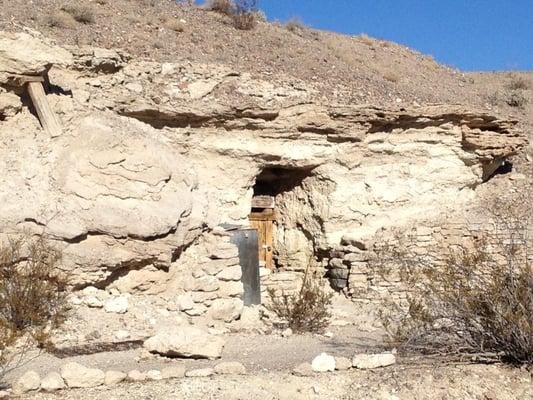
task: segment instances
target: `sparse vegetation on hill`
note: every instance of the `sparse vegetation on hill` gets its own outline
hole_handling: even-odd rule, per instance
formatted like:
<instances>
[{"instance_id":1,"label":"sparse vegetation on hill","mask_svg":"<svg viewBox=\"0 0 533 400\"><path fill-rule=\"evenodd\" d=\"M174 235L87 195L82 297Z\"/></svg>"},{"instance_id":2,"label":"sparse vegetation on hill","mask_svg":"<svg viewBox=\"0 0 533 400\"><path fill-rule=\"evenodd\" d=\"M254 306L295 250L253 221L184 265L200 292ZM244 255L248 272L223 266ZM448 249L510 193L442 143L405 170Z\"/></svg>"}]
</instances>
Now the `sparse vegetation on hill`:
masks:
<instances>
[{"instance_id":1,"label":"sparse vegetation on hill","mask_svg":"<svg viewBox=\"0 0 533 400\"><path fill-rule=\"evenodd\" d=\"M89 6L81 4L67 4L62 7L62 11L63 11L72 16L75 21L85 24L91 24L95 22L95 14L93 9Z\"/></svg>"}]
</instances>

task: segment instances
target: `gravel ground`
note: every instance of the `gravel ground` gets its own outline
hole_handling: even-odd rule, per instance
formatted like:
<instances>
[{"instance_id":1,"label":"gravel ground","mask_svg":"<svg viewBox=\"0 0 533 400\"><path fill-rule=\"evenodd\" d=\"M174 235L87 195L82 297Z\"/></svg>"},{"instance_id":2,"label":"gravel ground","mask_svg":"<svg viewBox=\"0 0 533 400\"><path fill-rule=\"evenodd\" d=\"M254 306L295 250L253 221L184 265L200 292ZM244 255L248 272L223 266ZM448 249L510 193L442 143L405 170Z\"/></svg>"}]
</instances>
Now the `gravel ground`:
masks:
<instances>
[{"instance_id":1,"label":"gravel ground","mask_svg":"<svg viewBox=\"0 0 533 400\"><path fill-rule=\"evenodd\" d=\"M244 364L249 372L289 371L302 362L310 362L314 357L322 352L326 352L333 355L351 357L354 353L381 350L379 334L362 333L353 326L332 328L333 337L329 338L324 336L308 334L304 335L295 335L285 338L276 335L242 334L229 334L224 336L226 343L221 360L216 361L200 360L174 360L162 357L156 357L148 359L139 359L143 349L134 349L126 351L108 352L64 358L59 358L49 354L43 354L12 374L8 378L12 380L26 371L32 369L39 372L42 377L49 372L60 370L61 365L69 361L74 361L86 366L98 368L105 370L121 370L126 372L135 369L146 371L153 369L161 369L173 363L186 365L187 370L212 366L221 361L238 361Z\"/></svg>"},{"instance_id":2,"label":"gravel ground","mask_svg":"<svg viewBox=\"0 0 533 400\"><path fill-rule=\"evenodd\" d=\"M276 399L291 400L307 399L328 400L332 399L355 400L373 399L382 400L514 400L528 400L533 398L533 389L531 373L525 370L507 368L499 365L401 365L370 371L353 370L346 372L327 373L308 377L296 377L286 372L275 372L222 377L216 376L209 378L186 378L176 380L130 384L126 383L115 387L104 387L89 389L64 391L57 394L38 393L24 398L29 399L97 399L120 400L143 399L147 400L182 399L193 400L197 399L260 400Z\"/></svg>"}]
</instances>

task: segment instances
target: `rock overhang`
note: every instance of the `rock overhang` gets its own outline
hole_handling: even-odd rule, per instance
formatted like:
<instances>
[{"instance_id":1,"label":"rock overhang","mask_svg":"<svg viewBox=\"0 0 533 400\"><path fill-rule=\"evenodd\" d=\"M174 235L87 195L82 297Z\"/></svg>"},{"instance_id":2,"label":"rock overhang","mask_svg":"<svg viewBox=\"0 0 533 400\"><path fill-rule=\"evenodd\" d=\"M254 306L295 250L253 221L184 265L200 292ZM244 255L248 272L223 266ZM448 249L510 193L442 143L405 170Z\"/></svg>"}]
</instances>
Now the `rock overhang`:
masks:
<instances>
[{"instance_id":1,"label":"rock overhang","mask_svg":"<svg viewBox=\"0 0 533 400\"><path fill-rule=\"evenodd\" d=\"M17 102L14 93L0 92L0 130L5 139L13 129L33 133L32 137L14 137L15 143L2 145L25 158L32 156L41 182L23 180L30 189L24 191L12 186L19 179L7 174L3 179L12 192L5 194L20 204L31 201L25 211L0 216L11 231L35 221L66 246L74 268L92 270L85 275L88 281L105 279L116 268L154 264L169 266L176 249L189 245L202 230L226 222L244 222L248 216L254 181L264 168L314 169L310 190L314 197L306 199L317 211L315 216L306 215L311 232L327 245L339 243L342 237L368 236L381 227L416 219L418 213L428 213L472 197L472 189L486 179L499 163L520 151L528 142L514 121L452 104L413 108L385 108L373 105L330 105L312 101L312 88L279 87L224 67L189 64L161 64L131 59L120 53L95 49L62 49L42 37L26 34L1 34L0 59L0 85L9 90L16 76L48 74L49 81L72 95L50 94L54 106L65 126L66 133L53 139L35 129L34 117ZM35 58L19 48L27 43L35 50ZM3 164L13 166L13 160L4 156ZM87 246L106 250L95 254ZM320 226L311 221L314 217L322 221ZM97 266L83 267L85 261Z\"/></svg>"}]
</instances>

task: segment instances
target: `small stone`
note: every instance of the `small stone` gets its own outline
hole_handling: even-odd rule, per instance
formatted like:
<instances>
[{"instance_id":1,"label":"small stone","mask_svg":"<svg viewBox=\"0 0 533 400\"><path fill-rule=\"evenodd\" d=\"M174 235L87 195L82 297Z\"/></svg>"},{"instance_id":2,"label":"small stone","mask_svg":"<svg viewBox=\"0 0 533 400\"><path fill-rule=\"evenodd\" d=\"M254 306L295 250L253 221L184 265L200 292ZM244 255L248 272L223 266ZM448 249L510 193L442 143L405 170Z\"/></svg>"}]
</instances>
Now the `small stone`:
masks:
<instances>
[{"instance_id":1,"label":"small stone","mask_svg":"<svg viewBox=\"0 0 533 400\"><path fill-rule=\"evenodd\" d=\"M150 380L154 381L157 380L163 380L161 372L158 370L149 370L146 374L147 379Z\"/></svg>"},{"instance_id":2,"label":"small stone","mask_svg":"<svg viewBox=\"0 0 533 400\"><path fill-rule=\"evenodd\" d=\"M291 328L287 328L281 332L281 336L284 337L289 337L293 335L293 332Z\"/></svg>"},{"instance_id":3,"label":"small stone","mask_svg":"<svg viewBox=\"0 0 533 400\"><path fill-rule=\"evenodd\" d=\"M188 294L183 294L177 297L177 302L178 308L180 311L184 311L191 310L193 309L195 305L193 300L190 294L186 293Z\"/></svg>"},{"instance_id":4,"label":"small stone","mask_svg":"<svg viewBox=\"0 0 533 400\"><path fill-rule=\"evenodd\" d=\"M141 382L146 380L146 374L141 372L138 370L133 370L129 372L127 376L127 379L132 382Z\"/></svg>"},{"instance_id":5,"label":"small stone","mask_svg":"<svg viewBox=\"0 0 533 400\"><path fill-rule=\"evenodd\" d=\"M114 335L117 340L122 341L127 339L130 337L130 333L128 331L124 330L120 330L114 333L116 334Z\"/></svg>"},{"instance_id":6,"label":"small stone","mask_svg":"<svg viewBox=\"0 0 533 400\"><path fill-rule=\"evenodd\" d=\"M360 369L371 369L389 366L395 364L396 360L395 355L391 353L384 353L380 354L359 354L354 356L352 360L352 367Z\"/></svg>"},{"instance_id":7,"label":"small stone","mask_svg":"<svg viewBox=\"0 0 533 400\"><path fill-rule=\"evenodd\" d=\"M163 379L182 378L185 376L185 367L181 365L174 365L162 369L161 371L161 375Z\"/></svg>"},{"instance_id":8,"label":"small stone","mask_svg":"<svg viewBox=\"0 0 533 400\"><path fill-rule=\"evenodd\" d=\"M229 323L239 318L243 310L244 305L242 300L237 298L233 298L229 299L218 299L214 300L209 309L208 314L210 318L217 320L221 320Z\"/></svg>"},{"instance_id":9,"label":"small stone","mask_svg":"<svg viewBox=\"0 0 533 400\"><path fill-rule=\"evenodd\" d=\"M352 366L352 361L349 359L345 357L335 357L335 369L341 371L350 369Z\"/></svg>"},{"instance_id":10,"label":"small stone","mask_svg":"<svg viewBox=\"0 0 533 400\"><path fill-rule=\"evenodd\" d=\"M129 304L128 305L128 300L126 297L122 296L120 297L112 298L106 302L104 308L107 313L112 313L123 314L127 312Z\"/></svg>"},{"instance_id":11,"label":"small stone","mask_svg":"<svg viewBox=\"0 0 533 400\"><path fill-rule=\"evenodd\" d=\"M84 301L84 304L91 308L102 308L104 303L94 296L90 296L85 298L84 297L83 303Z\"/></svg>"},{"instance_id":12,"label":"small stone","mask_svg":"<svg viewBox=\"0 0 533 400\"><path fill-rule=\"evenodd\" d=\"M335 369L335 358L325 353L321 353L321 354L313 359L312 363L312 367L313 371L318 372L333 372Z\"/></svg>"},{"instance_id":13,"label":"small stone","mask_svg":"<svg viewBox=\"0 0 533 400\"><path fill-rule=\"evenodd\" d=\"M41 381L38 373L34 371L28 371L16 380L12 387L13 393L18 394L22 394L39 389Z\"/></svg>"},{"instance_id":14,"label":"small stone","mask_svg":"<svg viewBox=\"0 0 533 400\"><path fill-rule=\"evenodd\" d=\"M7 399L10 395L10 393L8 391L0 390L0 399Z\"/></svg>"},{"instance_id":15,"label":"small stone","mask_svg":"<svg viewBox=\"0 0 533 400\"><path fill-rule=\"evenodd\" d=\"M311 364L306 362L300 364L293 369L292 374L296 376L306 377L309 376L313 376L314 372Z\"/></svg>"},{"instance_id":16,"label":"small stone","mask_svg":"<svg viewBox=\"0 0 533 400\"><path fill-rule=\"evenodd\" d=\"M214 369L215 373L225 375L242 375L246 373L246 369L243 364L242 364L238 362L223 362L218 364L214 367Z\"/></svg>"},{"instance_id":17,"label":"small stone","mask_svg":"<svg viewBox=\"0 0 533 400\"><path fill-rule=\"evenodd\" d=\"M66 385L63 379L59 373L55 372L51 372L43 378L41 382L41 389L47 392L51 392L59 390L64 389Z\"/></svg>"},{"instance_id":18,"label":"small stone","mask_svg":"<svg viewBox=\"0 0 533 400\"><path fill-rule=\"evenodd\" d=\"M110 370L112 371L108 371L105 373L104 384L108 386L116 385L117 384L124 381L127 377L127 376L128 375L123 372Z\"/></svg>"},{"instance_id":19,"label":"small stone","mask_svg":"<svg viewBox=\"0 0 533 400\"><path fill-rule=\"evenodd\" d=\"M188 371L185 374L186 377L207 377L211 376L215 373L214 372L213 368L205 368L201 369L196 369Z\"/></svg>"},{"instance_id":20,"label":"small stone","mask_svg":"<svg viewBox=\"0 0 533 400\"><path fill-rule=\"evenodd\" d=\"M187 310L185 312L187 315L192 316L199 316L203 314L207 311L207 307L205 305L201 304L197 304L193 309Z\"/></svg>"},{"instance_id":21,"label":"small stone","mask_svg":"<svg viewBox=\"0 0 533 400\"><path fill-rule=\"evenodd\" d=\"M223 281L240 281L242 277L242 269L240 265L236 265L224 269L219 273L217 275L218 278Z\"/></svg>"}]
</instances>

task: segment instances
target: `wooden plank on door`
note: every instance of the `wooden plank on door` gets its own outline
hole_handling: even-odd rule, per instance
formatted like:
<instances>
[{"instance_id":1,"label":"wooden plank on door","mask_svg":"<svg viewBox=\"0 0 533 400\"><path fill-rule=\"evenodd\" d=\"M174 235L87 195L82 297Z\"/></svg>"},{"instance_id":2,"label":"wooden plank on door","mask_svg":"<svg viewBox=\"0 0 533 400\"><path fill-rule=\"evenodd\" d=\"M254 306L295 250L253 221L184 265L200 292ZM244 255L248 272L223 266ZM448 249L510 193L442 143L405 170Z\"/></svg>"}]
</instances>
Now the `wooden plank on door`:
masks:
<instances>
[{"instance_id":1,"label":"wooden plank on door","mask_svg":"<svg viewBox=\"0 0 533 400\"><path fill-rule=\"evenodd\" d=\"M268 220L264 221L264 225L265 259L266 268L273 270L272 269L274 268L273 259L273 220Z\"/></svg>"}]
</instances>

